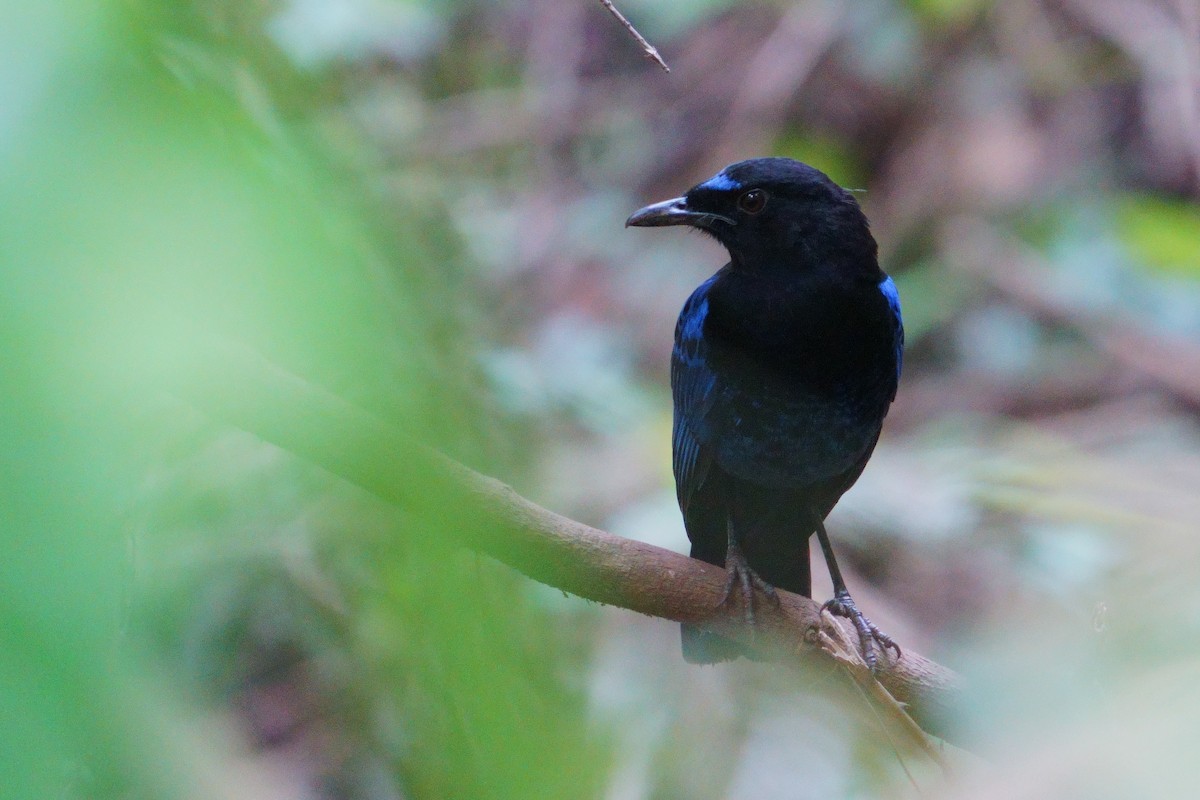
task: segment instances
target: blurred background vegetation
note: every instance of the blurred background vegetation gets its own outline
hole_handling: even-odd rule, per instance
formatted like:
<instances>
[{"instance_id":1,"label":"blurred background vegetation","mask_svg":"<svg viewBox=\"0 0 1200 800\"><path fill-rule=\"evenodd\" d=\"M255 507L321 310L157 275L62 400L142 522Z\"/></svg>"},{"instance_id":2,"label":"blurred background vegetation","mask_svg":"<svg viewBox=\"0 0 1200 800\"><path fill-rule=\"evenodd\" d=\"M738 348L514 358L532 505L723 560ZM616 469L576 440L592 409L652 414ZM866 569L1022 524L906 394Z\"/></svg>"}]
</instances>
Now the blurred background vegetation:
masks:
<instances>
[{"instance_id":1,"label":"blurred background vegetation","mask_svg":"<svg viewBox=\"0 0 1200 800\"><path fill-rule=\"evenodd\" d=\"M0 572L0 768L6 797L255 798L1193 797L1200 710L1200 10L1195 0L805 0L799 3L625 0L621 7L671 64L669 76L648 61L598 2L570 1L311 0L6 4L0 40L0 270L2 533ZM681 662L676 625L570 599L452 546L432 518L397 511L292 455L204 416L170 389L203 371L206 340L236 340L569 517L678 550L687 545L670 486L667 361L675 315L690 290L723 262L707 239L621 230L633 208L674 195L734 160L767 153L804 159L857 190L902 293L909 343L900 393L871 467L830 518L860 604L900 642L964 672L978 693L957 724L959 741L990 764L953 782L897 756L870 709L830 690L838 678L744 663L697 669Z\"/></svg>"}]
</instances>

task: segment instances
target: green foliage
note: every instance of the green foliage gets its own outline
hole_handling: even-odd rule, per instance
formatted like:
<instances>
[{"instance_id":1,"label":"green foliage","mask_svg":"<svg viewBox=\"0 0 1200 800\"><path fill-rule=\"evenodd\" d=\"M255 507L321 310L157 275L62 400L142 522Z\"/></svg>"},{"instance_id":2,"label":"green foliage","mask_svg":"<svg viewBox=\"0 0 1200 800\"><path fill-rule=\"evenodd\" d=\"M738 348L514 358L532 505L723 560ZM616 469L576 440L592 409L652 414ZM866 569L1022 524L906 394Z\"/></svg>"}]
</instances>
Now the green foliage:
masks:
<instances>
[{"instance_id":1,"label":"green foliage","mask_svg":"<svg viewBox=\"0 0 1200 800\"><path fill-rule=\"evenodd\" d=\"M841 185L854 189L865 187L866 175L862 165L844 142L833 136L813 134L802 135L794 132L786 136L776 143L772 153L776 155L792 158L811 164L820 165L820 169ZM865 198L859 197L861 203Z\"/></svg>"},{"instance_id":2,"label":"green foliage","mask_svg":"<svg viewBox=\"0 0 1200 800\"><path fill-rule=\"evenodd\" d=\"M1136 262L1155 270L1200 279L1200 206L1193 202L1148 195L1134 195L1123 198L1119 205L1117 214L1118 234L1130 255Z\"/></svg>"},{"instance_id":3,"label":"green foliage","mask_svg":"<svg viewBox=\"0 0 1200 800\"><path fill-rule=\"evenodd\" d=\"M937 262L921 261L893 278L905 302L904 314L906 345L911 347L927 334L935 330L960 311L965 298L962 286L946 278L944 265Z\"/></svg>"},{"instance_id":4,"label":"green foliage","mask_svg":"<svg viewBox=\"0 0 1200 800\"><path fill-rule=\"evenodd\" d=\"M0 456L6 488L2 511L0 635L0 749L7 797L186 796L202 785L226 797L247 791L228 770L240 747L232 736L214 749L176 746L190 737L202 698L255 691L253 662L271 663L285 651L320 675L319 688L347 702L337 713L363 724L361 746L410 779L412 797L584 797L597 795L607 760L603 739L584 724L578 657L538 632L555 621L522 599L523 583L452 551L420 545L437 539L439 522L411 514L382 540L359 537L367 516L395 520L358 494L314 525L315 498L345 498L349 489L262 443L222 432L172 397L174 386L207 374L212 341L235 341L472 460L486 460L473 433L479 424L460 316L453 235L416 196L399 200L413 212L384 216L370 186L336 166L305 129L286 123L273 91L287 96L298 83L273 84L271 69L245 73L193 16L168 8L111 10L101 21L52 5L17 18L6 36L42 42L4 51L23 103L0 111L6 146L0 156L0 322L6 402L0 408ZM304 552L302 576L286 567L288 552ZM329 612L328 596L343 598L349 615Z\"/></svg>"},{"instance_id":5,"label":"green foliage","mask_svg":"<svg viewBox=\"0 0 1200 800\"><path fill-rule=\"evenodd\" d=\"M932 27L952 27L965 23L984 10L990 5L990 0L907 0L907 3L918 16L928 25Z\"/></svg>"}]
</instances>

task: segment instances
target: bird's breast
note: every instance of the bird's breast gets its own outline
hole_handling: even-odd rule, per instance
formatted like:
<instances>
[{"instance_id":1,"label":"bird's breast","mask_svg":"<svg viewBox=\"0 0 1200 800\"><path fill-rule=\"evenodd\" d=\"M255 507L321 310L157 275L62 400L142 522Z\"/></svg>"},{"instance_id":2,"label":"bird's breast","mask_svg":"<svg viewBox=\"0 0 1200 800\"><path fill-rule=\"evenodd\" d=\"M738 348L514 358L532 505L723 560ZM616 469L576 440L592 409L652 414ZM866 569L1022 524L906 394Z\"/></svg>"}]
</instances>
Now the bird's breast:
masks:
<instances>
[{"instance_id":1,"label":"bird's breast","mask_svg":"<svg viewBox=\"0 0 1200 800\"><path fill-rule=\"evenodd\" d=\"M711 292L704 332L707 360L716 381L708 423L716 461L728 472L758 482L783 486L816 483L852 469L874 446L896 386L895 324L893 315L879 291L859 296L833 293L817 298L785 292L767 292L757 297L743 290L731 305L717 292Z\"/></svg>"},{"instance_id":2,"label":"bird's breast","mask_svg":"<svg viewBox=\"0 0 1200 800\"><path fill-rule=\"evenodd\" d=\"M838 398L804 392L799 386L789 391L764 391L762 386L748 386L738 381L725 380L718 376L718 387L710 415L710 424L716 434L711 441L717 463L729 473L757 483L781 486L803 486L818 483L850 470L870 450L878 436L887 403L877 395L865 392Z\"/></svg>"}]
</instances>

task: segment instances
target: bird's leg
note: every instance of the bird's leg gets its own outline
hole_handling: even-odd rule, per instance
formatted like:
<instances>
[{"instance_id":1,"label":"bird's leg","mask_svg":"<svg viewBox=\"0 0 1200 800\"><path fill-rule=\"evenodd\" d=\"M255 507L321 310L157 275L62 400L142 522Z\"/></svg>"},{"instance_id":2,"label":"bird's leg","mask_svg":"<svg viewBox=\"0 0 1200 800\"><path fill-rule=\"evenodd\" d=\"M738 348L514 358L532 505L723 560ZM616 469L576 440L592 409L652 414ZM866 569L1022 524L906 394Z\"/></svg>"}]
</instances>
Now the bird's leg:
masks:
<instances>
[{"instance_id":1,"label":"bird's leg","mask_svg":"<svg viewBox=\"0 0 1200 800\"><path fill-rule=\"evenodd\" d=\"M836 561L831 544L822 521L817 521L816 533L828 567L834 588L834 597L822 606L822 610L827 610L834 615L845 617L853 623L859 635L860 645L864 660L873 672L876 667L877 659L872 642L885 649L890 648L894 649L897 657L901 656L901 649L890 636L884 633L859 610L850 595Z\"/></svg>"},{"instance_id":2,"label":"bird's leg","mask_svg":"<svg viewBox=\"0 0 1200 800\"><path fill-rule=\"evenodd\" d=\"M725 606L731 599L735 586L740 588L746 624L754 625L754 601L755 589L759 590L775 604L779 604L778 594L772 585L757 575L750 567L737 540L732 517L727 520L727 535L728 543L725 564L728 574L725 591L719 606Z\"/></svg>"}]
</instances>

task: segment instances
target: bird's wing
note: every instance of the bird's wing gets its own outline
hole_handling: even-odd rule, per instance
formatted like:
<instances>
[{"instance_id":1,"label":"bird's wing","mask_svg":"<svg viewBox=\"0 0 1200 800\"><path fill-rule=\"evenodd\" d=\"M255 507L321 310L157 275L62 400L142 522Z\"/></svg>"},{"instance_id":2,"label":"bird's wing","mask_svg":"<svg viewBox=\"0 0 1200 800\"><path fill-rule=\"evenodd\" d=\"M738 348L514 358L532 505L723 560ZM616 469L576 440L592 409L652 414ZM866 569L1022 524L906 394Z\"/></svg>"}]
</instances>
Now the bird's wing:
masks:
<instances>
[{"instance_id":1,"label":"bird's wing","mask_svg":"<svg viewBox=\"0 0 1200 800\"><path fill-rule=\"evenodd\" d=\"M673 447L673 466L679 503L685 514L694 493L704 482L713 458L712 448L708 445L707 416L712 407L717 378L708 361L708 348L703 335L703 326L708 310L707 293L714 279L710 279L699 287L686 302L677 323L671 362L671 381L674 404Z\"/></svg>"},{"instance_id":2,"label":"bird's wing","mask_svg":"<svg viewBox=\"0 0 1200 800\"><path fill-rule=\"evenodd\" d=\"M896 359L896 370L897 386L902 371L904 344L904 329L899 296L897 288L891 277L887 276L879 285L879 289L886 299L891 310L894 315L896 324L894 343ZM892 401L895 397L895 390L893 390Z\"/></svg>"}]
</instances>

